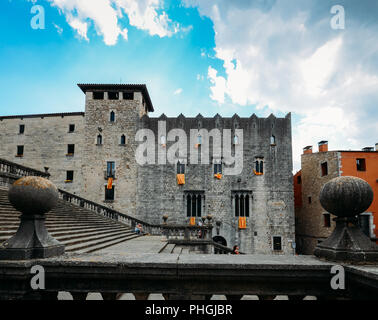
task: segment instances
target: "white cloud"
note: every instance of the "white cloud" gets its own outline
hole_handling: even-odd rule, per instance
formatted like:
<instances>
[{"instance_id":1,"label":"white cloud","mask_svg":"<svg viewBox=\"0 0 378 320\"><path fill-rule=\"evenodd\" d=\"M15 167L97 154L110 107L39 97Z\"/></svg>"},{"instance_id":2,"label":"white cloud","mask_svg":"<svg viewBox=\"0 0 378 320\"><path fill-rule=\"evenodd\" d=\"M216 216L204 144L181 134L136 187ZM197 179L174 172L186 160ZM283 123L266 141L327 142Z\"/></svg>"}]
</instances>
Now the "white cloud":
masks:
<instances>
[{"instance_id":1,"label":"white cloud","mask_svg":"<svg viewBox=\"0 0 378 320\"><path fill-rule=\"evenodd\" d=\"M173 94L176 95L180 95L182 93L183 89L181 88L177 88L179 89L175 90Z\"/></svg>"},{"instance_id":2,"label":"white cloud","mask_svg":"<svg viewBox=\"0 0 378 320\"><path fill-rule=\"evenodd\" d=\"M247 6L244 2L236 1L185 0L188 5L197 6L202 15L210 17L214 25L216 58L223 61L224 76L211 65L208 69L208 78L211 84L210 98L223 105L228 98L232 103L243 106L256 104L258 109L268 106L271 112L293 112L301 117L293 131L293 143L295 167L299 167L299 156L304 146L314 144L323 139L330 141L330 147L341 149L357 148L377 142L369 139L378 136L378 115L375 107L378 100L378 68L376 64L378 49L374 28L370 30L360 23L353 24L350 19L346 30L336 32L330 28L329 22L332 17L329 13L328 3L312 1L294 1L289 4L286 0L252 2ZM324 10L320 10L318 6L324 6Z\"/></svg>"},{"instance_id":3,"label":"white cloud","mask_svg":"<svg viewBox=\"0 0 378 320\"><path fill-rule=\"evenodd\" d=\"M160 12L162 5L160 0L49 0L53 6L57 7L66 17L68 24L77 32L79 36L89 41L88 36L88 28L92 22L98 34L102 36L106 45L115 45L120 35L127 41L128 29L121 26L122 20L126 14L130 25L146 31L151 35L156 35L160 37L171 36L180 31L180 24L172 22L165 11ZM185 32L188 30L183 28Z\"/></svg>"}]
</instances>

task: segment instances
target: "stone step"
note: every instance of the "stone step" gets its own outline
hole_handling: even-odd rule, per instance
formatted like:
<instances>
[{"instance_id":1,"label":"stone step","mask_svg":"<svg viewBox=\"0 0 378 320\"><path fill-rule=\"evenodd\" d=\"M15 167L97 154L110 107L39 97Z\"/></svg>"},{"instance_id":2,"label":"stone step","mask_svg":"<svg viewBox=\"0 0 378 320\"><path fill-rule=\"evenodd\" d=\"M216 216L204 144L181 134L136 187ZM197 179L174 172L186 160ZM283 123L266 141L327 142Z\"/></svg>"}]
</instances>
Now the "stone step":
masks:
<instances>
[{"instance_id":1,"label":"stone step","mask_svg":"<svg viewBox=\"0 0 378 320\"><path fill-rule=\"evenodd\" d=\"M103 235L97 236L99 235L95 235L84 237L71 239L66 237L65 236L64 240L58 237L56 239L66 245L69 246L84 244L88 244L94 241L98 243L102 241L106 241L111 240L118 237L129 236L133 234L130 232L127 233L123 231L113 232L112 231Z\"/></svg>"},{"instance_id":2,"label":"stone step","mask_svg":"<svg viewBox=\"0 0 378 320\"><path fill-rule=\"evenodd\" d=\"M78 252L83 253L88 252L92 252L112 246L140 236L135 234L132 228L126 225L106 217L96 212L75 205L59 199L57 206L50 212L46 214L46 227L50 234L59 241L66 245L66 252ZM7 240L16 233L19 226L19 218L21 213L14 208L10 203L8 199L7 190L0 188L0 243Z\"/></svg>"},{"instance_id":3,"label":"stone step","mask_svg":"<svg viewBox=\"0 0 378 320\"><path fill-rule=\"evenodd\" d=\"M65 241L79 239L88 239L92 237L99 239L100 239L100 236L103 236L111 234L113 235L121 233L126 234L134 233L130 230L120 229L111 229L109 230L100 232L94 231L87 233L89 232L81 232L74 234L74 233L62 236L56 235L52 233L50 234L54 236L54 238L59 239L59 241Z\"/></svg>"},{"instance_id":4,"label":"stone step","mask_svg":"<svg viewBox=\"0 0 378 320\"><path fill-rule=\"evenodd\" d=\"M95 240L88 242L83 243L74 245L70 245L66 250L68 252L76 251L90 248L91 252L93 252L94 251L93 247L99 247L102 245L106 245L107 247L114 244L122 242L121 240L125 241L136 237L140 235L132 234L134 235L126 235L128 236L123 235L110 238L101 241ZM90 252L87 249L86 252ZM96 249L94 250L99 250L100 249Z\"/></svg>"}]
</instances>

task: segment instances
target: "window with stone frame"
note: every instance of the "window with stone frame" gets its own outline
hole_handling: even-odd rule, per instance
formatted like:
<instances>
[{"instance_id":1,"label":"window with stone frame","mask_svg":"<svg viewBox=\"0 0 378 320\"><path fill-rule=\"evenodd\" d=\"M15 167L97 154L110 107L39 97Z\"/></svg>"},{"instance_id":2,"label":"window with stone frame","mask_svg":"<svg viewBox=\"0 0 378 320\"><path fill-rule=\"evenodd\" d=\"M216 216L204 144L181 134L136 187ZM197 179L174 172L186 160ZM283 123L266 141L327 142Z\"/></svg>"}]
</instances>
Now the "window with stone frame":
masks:
<instances>
[{"instance_id":1,"label":"window with stone frame","mask_svg":"<svg viewBox=\"0 0 378 320\"><path fill-rule=\"evenodd\" d=\"M255 169L254 169L257 174L262 174L260 175L264 174L264 158L262 157L256 157L255 162Z\"/></svg>"},{"instance_id":2,"label":"window with stone frame","mask_svg":"<svg viewBox=\"0 0 378 320\"><path fill-rule=\"evenodd\" d=\"M75 131L75 124L69 124L69 131L67 132L72 133Z\"/></svg>"},{"instance_id":3,"label":"window with stone frame","mask_svg":"<svg viewBox=\"0 0 378 320\"><path fill-rule=\"evenodd\" d=\"M215 161L214 159L214 165L213 163L214 169L214 174L222 174L222 161L220 159L216 159Z\"/></svg>"},{"instance_id":4,"label":"window with stone frame","mask_svg":"<svg viewBox=\"0 0 378 320\"><path fill-rule=\"evenodd\" d=\"M123 145L127 144L126 143L126 137L127 136L123 135L122 134L120 144Z\"/></svg>"},{"instance_id":5,"label":"window with stone frame","mask_svg":"<svg viewBox=\"0 0 378 320\"><path fill-rule=\"evenodd\" d=\"M322 176L327 176L328 174L328 164L329 163L325 162L321 164L321 172Z\"/></svg>"},{"instance_id":6,"label":"window with stone frame","mask_svg":"<svg viewBox=\"0 0 378 320\"><path fill-rule=\"evenodd\" d=\"M204 191L186 191L184 197L184 198L186 202L186 213L187 217L200 217L204 214L203 213L205 205L205 196Z\"/></svg>"},{"instance_id":7,"label":"window with stone frame","mask_svg":"<svg viewBox=\"0 0 378 320\"><path fill-rule=\"evenodd\" d=\"M106 185L105 187L105 201L114 201L115 197L115 186L113 185L111 189L108 189Z\"/></svg>"},{"instance_id":8,"label":"window with stone frame","mask_svg":"<svg viewBox=\"0 0 378 320\"><path fill-rule=\"evenodd\" d=\"M97 144L98 145L102 145L102 136L100 133L97 137L97 142L96 140Z\"/></svg>"},{"instance_id":9,"label":"window with stone frame","mask_svg":"<svg viewBox=\"0 0 378 320\"><path fill-rule=\"evenodd\" d=\"M108 99L111 100L119 100L119 92L110 91L112 92L108 92Z\"/></svg>"},{"instance_id":10,"label":"window with stone frame","mask_svg":"<svg viewBox=\"0 0 378 320\"><path fill-rule=\"evenodd\" d=\"M70 170L68 171L66 171L66 182L72 182L74 178L74 171Z\"/></svg>"},{"instance_id":11,"label":"window with stone frame","mask_svg":"<svg viewBox=\"0 0 378 320\"><path fill-rule=\"evenodd\" d=\"M22 145L18 146L17 147L17 155L18 157L22 157L24 154L24 146Z\"/></svg>"},{"instance_id":12,"label":"window with stone frame","mask_svg":"<svg viewBox=\"0 0 378 320\"><path fill-rule=\"evenodd\" d=\"M282 251L282 237L280 236L273 236L273 251Z\"/></svg>"},{"instance_id":13,"label":"window with stone frame","mask_svg":"<svg viewBox=\"0 0 378 320\"><path fill-rule=\"evenodd\" d=\"M68 144L67 147L67 155L72 155L70 156L74 155L75 151L75 145L73 144Z\"/></svg>"},{"instance_id":14,"label":"window with stone frame","mask_svg":"<svg viewBox=\"0 0 378 320\"><path fill-rule=\"evenodd\" d=\"M115 178L115 162L113 161L108 161L107 163L106 178Z\"/></svg>"},{"instance_id":15,"label":"window with stone frame","mask_svg":"<svg viewBox=\"0 0 378 320\"><path fill-rule=\"evenodd\" d=\"M324 227L329 228L331 227L331 217L330 213L324 213L323 216Z\"/></svg>"},{"instance_id":16,"label":"window with stone frame","mask_svg":"<svg viewBox=\"0 0 378 320\"><path fill-rule=\"evenodd\" d=\"M185 174L185 163L178 161L177 164L177 174Z\"/></svg>"},{"instance_id":17,"label":"window with stone frame","mask_svg":"<svg viewBox=\"0 0 378 320\"><path fill-rule=\"evenodd\" d=\"M250 215L250 209L251 205L250 201L252 200L252 193L253 192L245 190L247 191L232 191L232 203L235 216L236 217L249 217Z\"/></svg>"},{"instance_id":18,"label":"window with stone frame","mask_svg":"<svg viewBox=\"0 0 378 320\"><path fill-rule=\"evenodd\" d=\"M110 122L115 122L115 113L116 112L112 111L110 113L110 120L109 118Z\"/></svg>"},{"instance_id":19,"label":"window with stone frame","mask_svg":"<svg viewBox=\"0 0 378 320\"><path fill-rule=\"evenodd\" d=\"M19 126L19 134L24 134L25 130L25 126L26 125L22 124L20 125Z\"/></svg>"}]
</instances>

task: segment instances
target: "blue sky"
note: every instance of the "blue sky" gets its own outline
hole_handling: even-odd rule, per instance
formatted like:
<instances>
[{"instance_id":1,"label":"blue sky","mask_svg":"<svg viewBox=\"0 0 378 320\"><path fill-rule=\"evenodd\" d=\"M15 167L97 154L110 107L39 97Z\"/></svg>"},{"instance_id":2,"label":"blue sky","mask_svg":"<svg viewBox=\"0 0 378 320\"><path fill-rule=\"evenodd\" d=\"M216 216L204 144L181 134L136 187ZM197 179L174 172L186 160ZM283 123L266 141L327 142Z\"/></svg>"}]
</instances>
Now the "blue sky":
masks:
<instances>
[{"instance_id":1,"label":"blue sky","mask_svg":"<svg viewBox=\"0 0 378 320\"><path fill-rule=\"evenodd\" d=\"M146 83L156 110L154 116L162 114L194 116L201 112L204 116L214 116L217 112L226 117L237 113L241 116L249 116L255 112L259 116L267 116L271 113L282 116L291 111L293 115L293 136L294 166L298 168L302 146L314 145L321 140L330 140L330 149L358 149L378 143L378 6L377 1L327 0L322 1L310 0L200 0L165 1L161 0L3 0L0 4L0 86L0 115L84 111L84 96L75 83ZM45 30L36 30L31 27L31 7L41 5L45 12ZM330 11L335 4L341 5L345 12L345 28L336 30L329 25L333 15Z\"/></svg>"}]
</instances>

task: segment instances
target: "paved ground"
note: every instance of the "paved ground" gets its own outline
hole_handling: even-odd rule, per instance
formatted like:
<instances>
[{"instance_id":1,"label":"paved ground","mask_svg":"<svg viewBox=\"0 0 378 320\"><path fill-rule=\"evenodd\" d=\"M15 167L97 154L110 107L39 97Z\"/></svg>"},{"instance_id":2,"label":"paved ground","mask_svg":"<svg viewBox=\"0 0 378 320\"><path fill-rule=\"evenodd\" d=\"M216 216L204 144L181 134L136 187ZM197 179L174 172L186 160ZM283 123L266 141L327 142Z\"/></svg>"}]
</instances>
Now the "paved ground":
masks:
<instances>
[{"instance_id":1,"label":"paved ground","mask_svg":"<svg viewBox=\"0 0 378 320\"><path fill-rule=\"evenodd\" d=\"M96 252L96 254L123 254L128 253L126 254L141 253L158 253L166 244L166 238L163 236L144 236L133 239L124 242L102 250Z\"/></svg>"}]
</instances>

